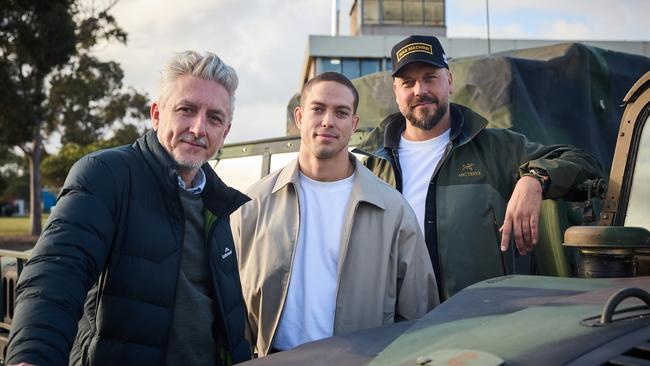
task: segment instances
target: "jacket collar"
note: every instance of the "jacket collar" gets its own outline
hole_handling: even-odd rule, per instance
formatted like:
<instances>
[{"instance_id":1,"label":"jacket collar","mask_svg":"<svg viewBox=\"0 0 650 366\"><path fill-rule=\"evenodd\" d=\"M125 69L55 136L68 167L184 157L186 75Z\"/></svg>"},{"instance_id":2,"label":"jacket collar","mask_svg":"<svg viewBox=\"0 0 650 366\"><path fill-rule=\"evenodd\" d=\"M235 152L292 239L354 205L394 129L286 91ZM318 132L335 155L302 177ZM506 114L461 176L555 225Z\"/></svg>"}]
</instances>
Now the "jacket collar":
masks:
<instances>
[{"instance_id":1,"label":"jacket collar","mask_svg":"<svg viewBox=\"0 0 650 366\"><path fill-rule=\"evenodd\" d=\"M350 159L355 161L355 173L356 173L352 191L352 197L356 199L359 202L366 202L374 205L383 210L387 208L380 186L385 183L381 181L369 170L352 154L350 154Z\"/></svg>"},{"instance_id":2,"label":"jacket collar","mask_svg":"<svg viewBox=\"0 0 650 366\"><path fill-rule=\"evenodd\" d=\"M384 149L389 149L393 150L398 149L401 135L405 128L406 122L404 116L400 113L396 113L389 116L380 123L359 146L355 151L367 155L384 155ZM483 117L464 106L450 102L451 124L450 138L456 146L462 145L474 138L479 132L486 128L488 121ZM382 139L378 138L383 135L383 144L381 144Z\"/></svg>"},{"instance_id":3,"label":"jacket collar","mask_svg":"<svg viewBox=\"0 0 650 366\"><path fill-rule=\"evenodd\" d=\"M349 154L349 159L355 164L355 177L352 188L351 197L356 203L361 202L367 202L381 209L386 209L386 204L383 197L379 184L383 184L366 168L363 165L353 154ZM271 193L275 193L289 185L293 185L297 192L299 185L299 170L298 157L283 168L280 172Z\"/></svg>"},{"instance_id":4,"label":"jacket collar","mask_svg":"<svg viewBox=\"0 0 650 366\"><path fill-rule=\"evenodd\" d=\"M178 165L160 143L158 139L155 131L151 130L134 142L134 147L142 151L144 158L153 171L160 179L165 192L170 195L179 195L178 178ZM206 208L218 217L227 216L250 199L247 196L235 189L227 186L216 174L209 164L205 163L201 168L206 176L206 183L201 195Z\"/></svg>"},{"instance_id":5,"label":"jacket collar","mask_svg":"<svg viewBox=\"0 0 650 366\"><path fill-rule=\"evenodd\" d=\"M212 167L206 162L201 168L204 172L206 176L206 185L201 195L206 208L219 217L228 216L242 205L250 200L248 196L233 188L226 185L217 175Z\"/></svg>"},{"instance_id":6,"label":"jacket collar","mask_svg":"<svg viewBox=\"0 0 650 366\"><path fill-rule=\"evenodd\" d=\"M164 189L168 193L176 192L178 188L177 179L177 165L176 163L160 143L154 130L150 130L143 136L136 140L134 147L142 152L145 160L149 166L160 179Z\"/></svg>"}]
</instances>

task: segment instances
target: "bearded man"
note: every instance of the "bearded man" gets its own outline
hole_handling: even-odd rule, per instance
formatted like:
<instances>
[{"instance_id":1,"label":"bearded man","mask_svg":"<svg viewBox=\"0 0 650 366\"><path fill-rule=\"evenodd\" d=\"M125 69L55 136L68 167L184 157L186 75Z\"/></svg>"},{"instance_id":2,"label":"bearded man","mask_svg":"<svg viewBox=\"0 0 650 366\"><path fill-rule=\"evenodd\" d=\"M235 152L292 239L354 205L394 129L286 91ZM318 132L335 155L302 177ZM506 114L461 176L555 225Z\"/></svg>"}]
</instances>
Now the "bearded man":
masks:
<instances>
[{"instance_id":1,"label":"bearded man","mask_svg":"<svg viewBox=\"0 0 650 366\"><path fill-rule=\"evenodd\" d=\"M440 299L444 300L469 285L488 278L515 273L526 273L530 268L531 255L527 255L538 242L538 223L542 198L562 198L586 180L604 176L599 162L583 151L568 145L545 146L528 140L525 136L510 130L486 128L488 121L468 108L449 101L453 90L453 80L445 53L438 39L432 36L410 36L392 48L393 89L400 112L387 117L355 151L369 156L364 163L370 170L400 191L412 206L424 235L436 276ZM511 235L519 252L512 250ZM378 147L372 141L383 141Z\"/></svg>"}]
</instances>

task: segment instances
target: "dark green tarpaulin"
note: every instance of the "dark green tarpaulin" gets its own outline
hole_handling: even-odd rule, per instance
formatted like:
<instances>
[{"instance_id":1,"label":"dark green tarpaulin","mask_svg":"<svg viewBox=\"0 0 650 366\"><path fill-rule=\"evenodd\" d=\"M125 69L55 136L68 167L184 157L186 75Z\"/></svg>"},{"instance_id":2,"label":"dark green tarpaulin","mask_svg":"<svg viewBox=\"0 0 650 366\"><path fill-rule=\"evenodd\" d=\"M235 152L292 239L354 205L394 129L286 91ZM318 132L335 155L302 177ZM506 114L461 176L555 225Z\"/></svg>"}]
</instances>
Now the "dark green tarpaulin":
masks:
<instances>
[{"instance_id":1,"label":"dark green tarpaulin","mask_svg":"<svg viewBox=\"0 0 650 366\"><path fill-rule=\"evenodd\" d=\"M547 144L568 143L579 147L591 153L601 161L609 173L619 124L623 109L620 105L625 94L638 78L650 69L650 58L606 50L574 43L506 52L485 56L454 59L449 63L454 79L454 91L451 101L468 106L488 119L491 127L510 128L526 135L532 140ZM389 72L381 72L353 80L361 95L359 111L361 129L372 129L388 115L398 111L392 90L392 78ZM296 94L288 104L287 134L297 134L292 112L299 100Z\"/></svg>"},{"instance_id":2,"label":"dark green tarpaulin","mask_svg":"<svg viewBox=\"0 0 650 366\"><path fill-rule=\"evenodd\" d=\"M509 128L524 134L531 140L547 144L567 143L582 148L595 156L609 173L623 110L622 100L631 86L650 69L650 58L618 52L572 43L512 51L485 56L454 59L449 63L454 80L452 101L468 106L488 119L490 127ZM563 232L569 226L583 223L582 207L571 209L568 204L561 201L544 200L540 217L540 244L535 251L535 274L569 276L575 272L573 253L562 248ZM371 130L388 115L398 111L392 89L392 78L389 72L380 72L352 80L360 94L360 129ZM296 94L288 104L287 129L289 134L297 134L292 113L299 100ZM378 134L370 134L368 138L384 138ZM587 214L593 217L593 211L587 209Z\"/></svg>"}]
</instances>

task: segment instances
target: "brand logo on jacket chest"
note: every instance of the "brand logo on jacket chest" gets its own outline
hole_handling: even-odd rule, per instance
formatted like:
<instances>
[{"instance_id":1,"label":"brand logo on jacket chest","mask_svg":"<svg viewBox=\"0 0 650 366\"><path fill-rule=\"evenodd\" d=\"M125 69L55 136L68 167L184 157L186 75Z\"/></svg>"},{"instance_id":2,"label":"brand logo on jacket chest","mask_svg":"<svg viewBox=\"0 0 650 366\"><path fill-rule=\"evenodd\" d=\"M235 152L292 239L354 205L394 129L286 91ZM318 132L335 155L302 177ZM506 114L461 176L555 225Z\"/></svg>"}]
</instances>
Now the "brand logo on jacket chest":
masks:
<instances>
[{"instance_id":1,"label":"brand logo on jacket chest","mask_svg":"<svg viewBox=\"0 0 650 366\"><path fill-rule=\"evenodd\" d=\"M462 164L461 168L458 174L459 177L471 177L480 176L482 175L481 171L477 169L476 164L471 162L467 162Z\"/></svg>"},{"instance_id":2,"label":"brand logo on jacket chest","mask_svg":"<svg viewBox=\"0 0 650 366\"><path fill-rule=\"evenodd\" d=\"M230 248L226 247L223 254L221 255L222 259L225 259L232 254L232 250Z\"/></svg>"}]
</instances>

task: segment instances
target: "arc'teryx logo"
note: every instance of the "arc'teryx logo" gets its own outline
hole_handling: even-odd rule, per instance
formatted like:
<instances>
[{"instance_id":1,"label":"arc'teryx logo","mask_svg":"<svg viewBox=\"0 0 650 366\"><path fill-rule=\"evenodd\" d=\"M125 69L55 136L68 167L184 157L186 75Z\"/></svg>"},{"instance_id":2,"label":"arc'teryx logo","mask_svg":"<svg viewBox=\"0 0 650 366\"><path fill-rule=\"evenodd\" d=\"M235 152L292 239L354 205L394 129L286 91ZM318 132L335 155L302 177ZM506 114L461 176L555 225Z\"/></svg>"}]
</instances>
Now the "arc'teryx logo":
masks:
<instances>
[{"instance_id":1,"label":"arc'teryx logo","mask_svg":"<svg viewBox=\"0 0 650 366\"><path fill-rule=\"evenodd\" d=\"M225 259L232 254L232 250L230 248L226 247L224 251L224 254L221 255L222 259Z\"/></svg>"},{"instance_id":2,"label":"arc'teryx logo","mask_svg":"<svg viewBox=\"0 0 650 366\"><path fill-rule=\"evenodd\" d=\"M464 177L481 176L481 172L477 170L475 170L476 164L471 162L467 162L462 164L460 172L458 174L459 177Z\"/></svg>"}]
</instances>

